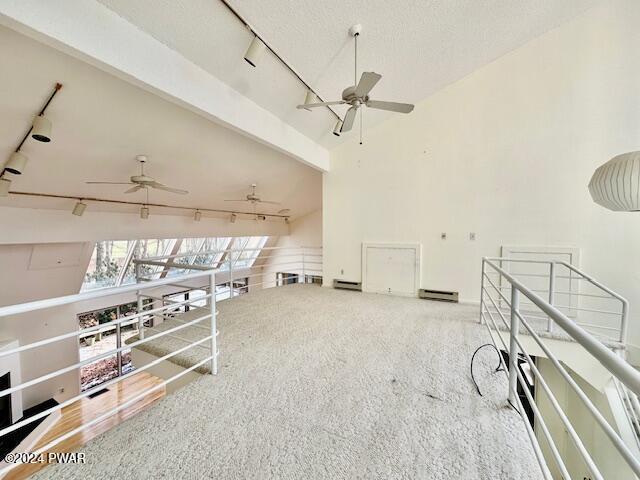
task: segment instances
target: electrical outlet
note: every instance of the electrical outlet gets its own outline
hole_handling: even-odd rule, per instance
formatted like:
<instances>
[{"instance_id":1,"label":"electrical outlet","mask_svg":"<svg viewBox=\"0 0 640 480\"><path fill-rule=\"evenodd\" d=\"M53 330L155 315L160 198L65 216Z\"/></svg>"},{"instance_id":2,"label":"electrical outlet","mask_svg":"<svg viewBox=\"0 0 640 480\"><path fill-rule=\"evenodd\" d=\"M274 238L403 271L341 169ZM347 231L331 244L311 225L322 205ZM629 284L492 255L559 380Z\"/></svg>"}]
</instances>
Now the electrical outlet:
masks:
<instances>
[{"instance_id":1,"label":"electrical outlet","mask_svg":"<svg viewBox=\"0 0 640 480\"><path fill-rule=\"evenodd\" d=\"M441 233L441 238L442 240L446 240L447 236L447 234L448 233L445 232Z\"/></svg>"},{"instance_id":2,"label":"electrical outlet","mask_svg":"<svg viewBox=\"0 0 640 480\"><path fill-rule=\"evenodd\" d=\"M470 232L469 235L469 240L474 241L475 241L476 237L476 236L475 232Z\"/></svg>"}]
</instances>

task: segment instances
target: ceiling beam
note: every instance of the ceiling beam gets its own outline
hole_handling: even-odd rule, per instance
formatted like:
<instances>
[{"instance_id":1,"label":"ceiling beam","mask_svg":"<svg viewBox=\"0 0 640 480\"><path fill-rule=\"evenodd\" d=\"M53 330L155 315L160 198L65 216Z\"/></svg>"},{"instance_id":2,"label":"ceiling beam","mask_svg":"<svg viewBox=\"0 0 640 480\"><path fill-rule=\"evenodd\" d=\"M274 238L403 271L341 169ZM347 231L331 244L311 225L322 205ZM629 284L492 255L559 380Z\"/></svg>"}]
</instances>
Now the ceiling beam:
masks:
<instances>
[{"instance_id":1,"label":"ceiling beam","mask_svg":"<svg viewBox=\"0 0 640 480\"><path fill-rule=\"evenodd\" d=\"M242 95L212 75L94 0L7 0L0 3L0 23L88 63L129 82L296 159L321 171L328 171L330 163L328 151L273 114Z\"/></svg>"}]
</instances>

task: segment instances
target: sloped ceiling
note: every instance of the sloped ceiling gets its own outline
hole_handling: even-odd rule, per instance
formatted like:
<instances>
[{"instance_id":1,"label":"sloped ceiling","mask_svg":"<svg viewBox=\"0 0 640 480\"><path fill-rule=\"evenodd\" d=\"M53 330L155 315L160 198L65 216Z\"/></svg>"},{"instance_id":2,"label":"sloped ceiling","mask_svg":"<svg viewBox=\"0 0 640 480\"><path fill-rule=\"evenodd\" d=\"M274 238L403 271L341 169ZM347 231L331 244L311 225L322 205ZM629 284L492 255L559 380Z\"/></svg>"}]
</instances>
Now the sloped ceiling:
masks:
<instances>
[{"instance_id":1,"label":"sloped ceiling","mask_svg":"<svg viewBox=\"0 0 640 480\"><path fill-rule=\"evenodd\" d=\"M347 32L351 25L361 23L364 29L359 42L359 71L373 70L384 76L373 92L376 99L416 103L480 67L584 12L602 0L395 0L391 2L384 0L228 0L250 25L326 99L339 99L342 90L353 83L353 43ZM296 110L295 105L303 102L305 90L298 80L269 53L255 70L241 59L252 36L220 0L192 0L186 3L167 0L99 0L103 4L290 124L309 137L329 148L342 140L330 134L335 119L324 109L309 112ZM364 122L365 130L388 117L389 113L366 110Z\"/></svg>"},{"instance_id":2,"label":"sloped ceiling","mask_svg":"<svg viewBox=\"0 0 640 480\"><path fill-rule=\"evenodd\" d=\"M200 208L213 208L246 211L252 208L245 203L228 203L224 199L243 198L248 192L250 183L258 183L258 195L282 204L258 206L258 212L274 213L283 208L290 208L292 217L304 215L321 207L321 173L275 150L212 122L74 58L4 27L0 27L0 56L5 66L11 66L11 75L5 75L0 87L0 162L4 163L28 128L33 117L50 93L56 81L65 84L46 112L53 123L52 143L44 144L28 139L22 150L30 158L24 175L11 175L12 190L144 202L144 192L124 195L125 186L90 186L83 182L90 180L121 182L138 173L139 168L134 158L138 154L148 154L147 173L163 183L190 191L184 196L153 190L150 194L150 202ZM69 208L72 203L11 196L0 201L0 205L23 206L42 208ZM123 211L107 204L92 204L91 210Z\"/></svg>"}]
</instances>

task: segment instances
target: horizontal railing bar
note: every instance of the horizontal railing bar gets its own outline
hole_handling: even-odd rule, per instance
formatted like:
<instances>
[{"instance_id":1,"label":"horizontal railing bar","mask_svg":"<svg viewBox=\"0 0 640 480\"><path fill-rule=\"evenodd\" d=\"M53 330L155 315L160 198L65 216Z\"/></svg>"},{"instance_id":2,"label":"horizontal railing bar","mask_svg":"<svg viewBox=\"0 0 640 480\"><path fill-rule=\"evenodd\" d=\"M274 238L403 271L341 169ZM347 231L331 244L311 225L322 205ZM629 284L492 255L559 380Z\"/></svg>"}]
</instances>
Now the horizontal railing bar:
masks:
<instances>
[{"instance_id":1,"label":"horizontal railing bar","mask_svg":"<svg viewBox=\"0 0 640 480\"><path fill-rule=\"evenodd\" d=\"M621 312L616 312L600 310L596 309L592 309L581 307L574 307L563 305L555 305L556 308L563 308L568 310L581 311L596 313L606 314L619 316L623 313Z\"/></svg>"},{"instance_id":2,"label":"horizontal railing bar","mask_svg":"<svg viewBox=\"0 0 640 480\"><path fill-rule=\"evenodd\" d=\"M556 398L540 374L538 380L546 394L549 401L564 425L576 448L583 458L588 468L595 477L603 480L602 476L575 430L565 413L560 406ZM503 323L513 337L521 352L525 357L532 371L535 369L534 375L537 370L517 336L510 331L509 325L502 313L498 312ZM499 331L494 319L490 313L490 318L497 332ZM526 324L515 310L515 312L523 323ZM511 350L504 348L511 355ZM515 398L520 398L516 391ZM494 299L490 298L492 303Z\"/></svg>"},{"instance_id":3,"label":"horizontal railing bar","mask_svg":"<svg viewBox=\"0 0 640 480\"><path fill-rule=\"evenodd\" d=\"M172 357L181 353L198 344L204 343L213 337L209 336L156 359L128 373L95 386L63 402L39 413L6 427L0 431L0 437L33 422L67 406L100 390L102 390L114 384L122 381L132 376L148 369Z\"/></svg>"},{"instance_id":4,"label":"horizontal railing bar","mask_svg":"<svg viewBox=\"0 0 640 480\"><path fill-rule=\"evenodd\" d=\"M516 314L522 323L566 382L571 386L574 391L609 438L619 452L627 462L636 475L640 476L640 462L630 451L626 445L617 434L584 392L544 343L517 311ZM538 378L540 383L544 387L546 383L532 360L524 349L520 346L526 359L529 364L532 371ZM519 342L516 337L516 341Z\"/></svg>"},{"instance_id":5,"label":"horizontal railing bar","mask_svg":"<svg viewBox=\"0 0 640 480\"><path fill-rule=\"evenodd\" d=\"M594 337L583 329L575 324L565 315L555 307L550 305L534 293L529 291L521 282L498 267L490 261L486 262L495 269L501 271L502 275L545 313L551 317L567 333L579 343L609 370L631 389L637 395L640 391L640 373L603 345Z\"/></svg>"},{"instance_id":6,"label":"horizontal railing bar","mask_svg":"<svg viewBox=\"0 0 640 480\"><path fill-rule=\"evenodd\" d=\"M172 255L163 255L138 259L133 259L134 264L135 263L148 260L155 260L173 258L178 258L187 256L191 256L231 253L254 251L290 250L295 249L315 249L322 250L323 246L317 246L313 247L307 246L286 246L284 247L270 247L238 249L209 250L203 251L195 251L184 253L180 253Z\"/></svg>"},{"instance_id":7,"label":"horizontal railing bar","mask_svg":"<svg viewBox=\"0 0 640 480\"><path fill-rule=\"evenodd\" d=\"M23 303L4 307L0 307L0 317L19 314L33 311L75 303L127 293L135 292L139 290L154 288L171 284L176 278L165 278L142 284L133 284L117 287L111 287L54 298ZM188 274L180 277L181 280L189 280L210 275L210 272L197 272L199 273Z\"/></svg>"},{"instance_id":8,"label":"horizontal railing bar","mask_svg":"<svg viewBox=\"0 0 640 480\"><path fill-rule=\"evenodd\" d=\"M78 369L102 359L116 354L124 350L128 350L136 346L166 335L185 328L189 326L212 317L211 313L183 325L180 325L152 336L141 339L131 344L114 349L89 358L72 365L65 367L12 387L0 391L0 398L7 395L50 379L65 373Z\"/></svg>"},{"instance_id":9,"label":"horizontal railing bar","mask_svg":"<svg viewBox=\"0 0 640 480\"><path fill-rule=\"evenodd\" d=\"M125 323L127 323L131 320L142 318L151 314L161 312L173 308L178 305L174 304L155 308L124 317L92 327L64 334L28 344L8 350L0 352L0 358L18 353L69 338L76 337L81 335L86 336L90 333L104 327ZM179 305L185 305L205 297L200 297L197 299L192 299L181 301ZM209 294L206 298L210 298Z\"/></svg>"},{"instance_id":10,"label":"horizontal railing bar","mask_svg":"<svg viewBox=\"0 0 640 480\"><path fill-rule=\"evenodd\" d=\"M166 380L162 380L159 384L139 394L99 416L60 436L33 452L32 455L36 457L52 448L56 445L85 429L105 420L114 414L135 403L147 395L166 386L170 382L174 381L199 367L205 363L213 359L213 355L211 355L200 362L180 372ZM0 470L0 475L4 475L5 473L22 464L22 462L17 462L7 466Z\"/></svg>"},{"instance_id":11,"label":"horizontal railing bar","mask_svg":"<svg viewBox=\"0 0 640 480\"><path fill-rule=\"evenodd\" d=\"M188 343L190 343L193 341L177 335L171 334L170 334L166 336L169 338ZM154 327L146 327L146 329L159 332L162 331ZM210 347L205 345L198 345L198 347L208 350L210 350ZM216 335L214 336L218 337L219 335L219 331L216 331ZM203 327L202 328L208 331L210 331L210 329ZM192 327L200 327L199 325L195 325Z\"/></svg>"}]
</instances>

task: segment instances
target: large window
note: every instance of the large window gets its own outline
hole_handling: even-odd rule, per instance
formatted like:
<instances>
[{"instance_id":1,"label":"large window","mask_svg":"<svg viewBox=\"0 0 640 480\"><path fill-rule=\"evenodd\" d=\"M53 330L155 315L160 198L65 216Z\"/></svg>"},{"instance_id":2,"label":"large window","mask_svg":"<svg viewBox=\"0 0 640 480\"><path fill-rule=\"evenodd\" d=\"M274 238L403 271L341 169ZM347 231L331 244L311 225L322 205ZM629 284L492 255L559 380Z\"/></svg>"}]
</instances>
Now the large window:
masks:
<instances>
[{"instance_id":1,"label":"large window","mask_svg":"<svg viewBox=\"0 0 640 480\"><path fill-rule=\"evenodd\" d=\"M214 269L228 269L231 262L234 269L248 268L252 266L268 239L265 235L252 237L223 237L168 239L124 240L113 240L97 242L82 286L83 291L97 288L117 286L136 282L134 259L161 257L160 260L165 260L170 256L175 264L209 266ZM168 269L162 266L140 265L140 274L147 279L155 279L167 276L183 274L186 270Z\"/></svg>"}]
</instances>

